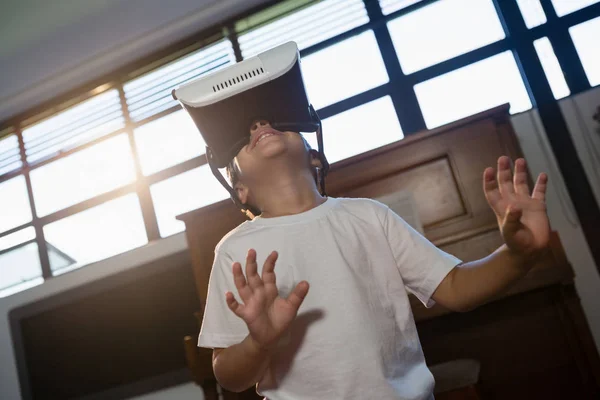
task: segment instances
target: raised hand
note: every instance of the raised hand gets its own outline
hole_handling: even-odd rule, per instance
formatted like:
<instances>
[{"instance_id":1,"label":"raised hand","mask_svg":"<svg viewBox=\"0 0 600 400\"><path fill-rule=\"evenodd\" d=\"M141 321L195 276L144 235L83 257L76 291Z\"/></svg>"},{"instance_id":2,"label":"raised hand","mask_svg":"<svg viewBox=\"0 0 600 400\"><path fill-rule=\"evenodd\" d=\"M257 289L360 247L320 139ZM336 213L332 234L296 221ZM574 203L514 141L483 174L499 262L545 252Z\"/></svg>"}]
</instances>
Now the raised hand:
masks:
<instances>
[{"instance_id":1,"label":"raised hand","mask_svg":"<svg viewBox=\"0 0 600 400\"><path fill-rule=\"evenodd\" d=\"M256 252L252 249L248 251L246 262L246 278L243 274L241 264L237 262L233 264L233 270L234 282L243 304L239 303L231 292L226 292L226 300L229 307L237 316L244 320L248 327L250 336L261 347L266 349L274 345L284 333L296 316L299 308L308 292L309 286L306 281L300 282L287 298L280 297L276 285L275 264L278 256L277 252L272 252L265 261L262 272L262 280L257 271Z\"/></svg>"},{"instance_id":2,"label":"raised hand","mask_svg":"<svg viewBox=\"0 0 600 400\"><path fill-rule=\"evenodd\" d=\"M502 235L506 244L511 251L523 256L529 256L543 249L548 245L550 234L550 228L546 208L545 199L546 187L548 178L546 174L539 174L531 196L527 181L526 164L524 159L516 159L515 166L514 180L510 167L510 158L503 156L498 159L498 166L497 177L493 168L487 168L484 172L484 192L489 205L495 212Z\"/></svg>"}]
</instances>

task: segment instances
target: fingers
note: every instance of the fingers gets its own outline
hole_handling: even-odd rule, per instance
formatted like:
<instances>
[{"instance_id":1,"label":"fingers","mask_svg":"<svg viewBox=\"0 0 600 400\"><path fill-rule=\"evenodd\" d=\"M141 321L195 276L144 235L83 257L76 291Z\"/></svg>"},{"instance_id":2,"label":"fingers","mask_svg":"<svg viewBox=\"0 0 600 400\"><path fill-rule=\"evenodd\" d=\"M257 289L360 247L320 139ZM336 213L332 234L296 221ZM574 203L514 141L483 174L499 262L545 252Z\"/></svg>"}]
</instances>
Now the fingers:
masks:
<instances>
[{"instance_id":1,"label":"fingers","mask_svg":"<svg viewBox=\"0 0 600 400\"><path fill-rule=\"evenodd\" d=\"M520 220L522 215L522 210L514 205L507 208L502 227L503 232L505 235L517 232L520 228L521 224Z\"/></svg>"},{"instance_id":2,"label":"fingers","mask_svg":"<svg viewBox=\"0 0 600 400\"><path fill-rule=\"evenodd\" d=\"M545 201L545 197L548 179L548 176L544 173L543 173L538 176L532 195L532 198L538 200Z\"/></svg>"},{"instance_id":3,"label":"fingers","mask_svg":"<svg viewBox=\"0 0 600 400\"><path fill-rule=\"evenodd\" d=\"M297 311L307 295L309 289L309 285L307 281L302 281L297 285L289 296L288 296L287 300Z\"/></svg>"},{"instance_id":4,"label":"fingers","mask_svg":"<svg viewBox=\"0 0 600 400\"><path fill-rule=\"evenodd\" d=\"M522 158L516 160L515 164L514 179L514 188L516 193L522 195L529 196L530 194L527 179L526 165L526 161Z\"/></svg>"},{"instance_id":5,"label":"fingers","mask_svg":"<svg viewBox=\"0 0 600 400\"><path fill-rule=\"evenodd\" d=\"M499 186L500 194L503 196L508 196L514 193L514 188L510 166L510 160L507 156L503 156L498 159L498 168L497 178Z\"/></svg>"},{"instance_id":6,"label":"fingers","mask_svg":"<svg viewBox=\"0 0 600 400\"><path fill-rule=\"evenodd\" d=\"M257 272L256 252L254 249L250 249L247 254L246 263L246 278L249 286L254 290L263 286L262 280L261 279Z\"/></svg>"},{"instance_id":7,"label":"fingers","mask_svg":"<svg viewBox=\"0 0 600 400\"><path fill-rule=\"evenodd\" d=\"M242 317L244 306L238 303L234 296L232 292L226 292L226 301L228 306L231 311L235 313L238 317L242 318Z\"/></svg>"},{"instance_id":8,"label":"fingers","mask_svg":"<svg viewBox=\"0 0 600 400\"><path fill-rule=\"evenodd\" d=\"M277 252L273 251L267 258L263 266L262 275L262 280L264 284L276 284L276 276L274 270L275 266L278 256Z\"/></svg>"},{"instance_id":9,"label":"fingers","mask_svg":"<svg viewBox=\"0 0 600 400\"><path fill-rule=\"evenodd\" d=\"M495 208L497 203L501 200L501 195L499 189L498 182L495 176L495 172L493 168L486 168L484 172L483 179L484 193L487 200L491 207Z\"/></svg>"},{"instance_id":10,"label":"fingers","mask_svg":"<svg viewBox=\"0 0 600 400\"><path fill-rule=\"evenodd\" d=\"M232 268L233 270L234 283L242 300L245 302L250 298L252 294L252 290L248 285L246 280L242 272L241 263L234 263Z\"/></svg>"}]
</instances>

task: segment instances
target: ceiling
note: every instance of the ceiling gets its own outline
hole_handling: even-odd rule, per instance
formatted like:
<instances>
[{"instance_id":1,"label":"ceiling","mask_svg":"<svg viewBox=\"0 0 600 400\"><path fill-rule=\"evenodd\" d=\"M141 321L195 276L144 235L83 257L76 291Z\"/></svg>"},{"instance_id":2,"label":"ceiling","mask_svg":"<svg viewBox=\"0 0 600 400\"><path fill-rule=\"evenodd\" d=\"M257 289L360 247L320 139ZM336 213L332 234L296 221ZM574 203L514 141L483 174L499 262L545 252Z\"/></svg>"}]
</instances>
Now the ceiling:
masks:
<instances>
[{"instance_id":1,"label":"ceiling","mask_svg":"<svg viewBox=\"0 0 600 400\"><path fill-rule=\"evenodd\" d=\"M267 0L142 0L0 0L0 121L5 120L36 105L106 74L113 70L154 52L196 32L239 14Z\"/></svg>"},{"instance_id":2,"label":"ceiling","mask_svg":"<svg viewBox=\"0 0 600 400\"><path fill-rule=\"evenodd\" d=\"M50 1L38 0L1 0L0 7L0 58L9 57L11 53L18 49L30 47L44 37L51 36L61 29L82 19L95 14L106 8L125 0L96 0L92 1L70 0L54 0Z\"/></svg>"}]
</instances>

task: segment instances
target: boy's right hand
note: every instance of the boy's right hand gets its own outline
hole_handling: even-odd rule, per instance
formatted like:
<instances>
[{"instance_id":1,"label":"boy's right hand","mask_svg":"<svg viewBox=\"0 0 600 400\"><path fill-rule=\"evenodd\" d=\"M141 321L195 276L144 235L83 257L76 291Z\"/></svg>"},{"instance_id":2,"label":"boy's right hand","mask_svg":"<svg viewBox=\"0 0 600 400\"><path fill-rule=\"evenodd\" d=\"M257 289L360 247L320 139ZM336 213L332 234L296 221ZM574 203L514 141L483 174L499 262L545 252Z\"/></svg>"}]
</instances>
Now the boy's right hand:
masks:
<instances>
[{"instance_id":1,"label":"boy's right hand","mask_svg":"<svg viewBox=\"0 0 600 400\"><path fill-rule=\"evenodd\" d=\"M303 281L298 284L287 298L280 297L276 285L276 276L274 272L275 264L278 256L277 252L272 252L265 261L262 272L262 280L257 271L256 252L252 249L248 251L246 262L246 278L243 274L241 264L237 262L233 264L233 272L234 282L243 304L237 302L232 292L226 292L226 300L229 307L237 316L244 320L248 327L250 336L259 348L267 349L276 344L296 316L299 308L308 292L309 286L308 282Z\"/></svg>"}]
</instances>

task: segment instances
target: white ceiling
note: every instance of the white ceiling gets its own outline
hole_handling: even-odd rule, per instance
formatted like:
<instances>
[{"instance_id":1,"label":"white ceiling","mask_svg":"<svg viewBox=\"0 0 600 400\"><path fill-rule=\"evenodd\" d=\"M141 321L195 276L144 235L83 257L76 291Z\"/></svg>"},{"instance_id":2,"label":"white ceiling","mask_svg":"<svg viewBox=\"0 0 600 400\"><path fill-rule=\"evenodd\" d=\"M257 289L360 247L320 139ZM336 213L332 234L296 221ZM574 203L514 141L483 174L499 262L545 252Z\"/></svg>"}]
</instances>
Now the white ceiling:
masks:
<instances>
[{"instance_id":1,"label":"white ceiling","mask_svg":"<svg viewBox=\"0 0 600 400\"><path fill-rule=\"evenodd\" d=\"M0 122L33 106L106 74L111 71L194 33L232 17L267 0L260 0L37 0L0 0Z\"/></svg>"}]
</instances>

